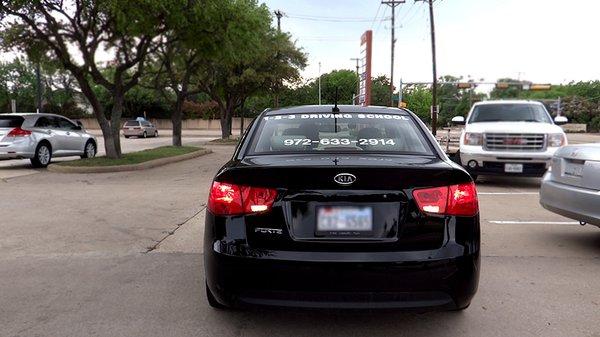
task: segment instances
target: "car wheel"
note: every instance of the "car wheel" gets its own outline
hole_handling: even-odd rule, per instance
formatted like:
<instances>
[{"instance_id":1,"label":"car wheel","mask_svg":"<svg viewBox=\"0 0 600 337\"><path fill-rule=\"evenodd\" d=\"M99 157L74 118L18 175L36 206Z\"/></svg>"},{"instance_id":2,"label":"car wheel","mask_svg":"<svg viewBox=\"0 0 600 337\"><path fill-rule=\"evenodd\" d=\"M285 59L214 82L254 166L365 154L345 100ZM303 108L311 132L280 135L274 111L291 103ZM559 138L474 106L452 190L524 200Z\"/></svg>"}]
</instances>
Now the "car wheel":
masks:
<instances>
[{"instance_id":1,"label":"car wheel","mask_svg":"<svg viewBox=\"0 0 600 337\"><path fill-rule=\"evenodd\" d=\"M123 137L127 139L130 138L130 136L126 136L126 135Z\"/></svg>"},{"instance_id":2,"label":"car wheel","mask_svg":"<svg viewBox=\"0 0 600 337\"><path fill-rule=\"evenodd\" d=\"M205 282L206 293L207 299L210 306L216 309L227 309L227 307L218 302L210 290L207 284Z\"/></svg>"},{"instance_id":3,"label":"car wheel","mask_svg":"<svg viewBox=\"0 0 600 337\"><path fill-rule=\"evenodd\" d=\"M145 130L143 133L143 137L142 135L143 138L147 138L147 133Z\"/></svg>"},{"instance_id":4,"label":"car wheel","mask_svg":"<svg viewBox=\"0 0 600 337\"><path fill-rule=\"evenodd\" d=\"M89 139L85 146L84 150L84 154L80 157L83 158L91 158L95 157L97 151L96 146L94 142L90 140Z\"/></svg>"},{"instance_id":5,"label":"car wheel","mask_svg":"<svg viewBox=\"0 0 600 337\"><path fill-rule=\"evenodd\" d=\"M156 131L155 130L154 135L155 138L159 136L158 133L158 131Z\"/></svg>"},{"instance_id":6,"label":"car wheel","mask_svg":"<svg viewBox=\"0 0 600 337\"><path fill-rule=\"evenodd\" d=\"M39 143L37 147L33 158L31 158L31 162L34 167L41 168L47 167L50 163L52 158L52 153L51 148L49 144L44 142L45 143Z\"/></svg>"}]
</instances>

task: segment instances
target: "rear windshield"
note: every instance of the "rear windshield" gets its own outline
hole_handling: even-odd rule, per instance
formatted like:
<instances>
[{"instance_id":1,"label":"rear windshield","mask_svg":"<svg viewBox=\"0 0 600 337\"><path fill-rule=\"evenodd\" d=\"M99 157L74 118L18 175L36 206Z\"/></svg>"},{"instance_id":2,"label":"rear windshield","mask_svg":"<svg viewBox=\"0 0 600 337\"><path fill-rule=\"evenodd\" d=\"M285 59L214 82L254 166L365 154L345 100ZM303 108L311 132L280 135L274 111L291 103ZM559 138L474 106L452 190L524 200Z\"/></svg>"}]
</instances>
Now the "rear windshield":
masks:
<instances>
[{"instance_id":1,"label":"rear windshield","mask_svg":"<svg viewBox=\"0 0 600 337\"><path fill-rule=\"evenodd\" d=\"M10 128L21 127L24 120L24 118L20 116L0 116L0 128Z\"/></svg>"},{"instance_id":2,"label":"rear windshield","mask_svg":"<svg viewBox=\"0 0 600 337\"><path fill-rule=\"evenodd\" d=\"M538 104L485 104L481 105L475 106L472 114L469 123L505 121L508 122L515 121L553 123L544 107Z\"/></svg>"},{"instance_id":3,"label":"rear windshield","mask_svg":"<svg viewBox=\"0 0 600 337\"><path fill-rule=\"evenodd\" d=\"M128 121L123 125L126 126L139 126L139 122L137 121Z\"/></svg>"},{"instance_id":4,"label":"rear windshield","mask_svg":"<svg viewBox=\"0 0 600 337\"><path fill-rule=\"evenodd\" d=\"M249 154L308 153L330 152L385 153L432 154L432 148L410 116L396 114L366 113L340 113L336 114L328 113L308 113L306 114L291 114L268 116L263 117L254 136L249 150Z\"/></svg>"}]
</instances>

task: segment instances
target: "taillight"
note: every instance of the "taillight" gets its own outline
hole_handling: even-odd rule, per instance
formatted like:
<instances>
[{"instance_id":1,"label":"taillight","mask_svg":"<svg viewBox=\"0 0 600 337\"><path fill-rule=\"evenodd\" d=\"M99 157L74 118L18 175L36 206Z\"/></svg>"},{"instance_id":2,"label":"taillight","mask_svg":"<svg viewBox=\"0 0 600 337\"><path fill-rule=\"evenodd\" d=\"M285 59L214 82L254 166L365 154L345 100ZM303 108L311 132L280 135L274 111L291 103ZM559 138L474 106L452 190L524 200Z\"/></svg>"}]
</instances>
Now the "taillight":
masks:
<instances>
[{"instance_id":1,"label":"taillight","mask_svg":"<svg viewBox=\"0 0 600 337\"><path fill-rule=\"evenodd\" d=\"M478 201L475 184L472 182L462 184L424 189L414 189L413 196L420 210L426 213L445 215L466 216L475 216L478 212Z\"/></svg>"},{"instance_id":2,"label":"taillight","mask_svg":"<svg viewBox=\"0 0 600 337\"><path fill-rule=\"evenodd\" d=\"M31 135L32 132L28 130L24 130L19 127L12 129L7 135L7 137L26 137L30 135Z\"/></svg>"},{"instance_id":3,"label":"taillight","mask_svg":"<svg viewBox=\"0 0 600 337\"><path fill-rule=\"evenodd\" d=\"M255 187L237 185L221 182L213 182L210 192L207 206L210 211L217 215L237 215L258 213L270 210L275 200L277 193L275 189Z\"/></svg>"}]
</instances>

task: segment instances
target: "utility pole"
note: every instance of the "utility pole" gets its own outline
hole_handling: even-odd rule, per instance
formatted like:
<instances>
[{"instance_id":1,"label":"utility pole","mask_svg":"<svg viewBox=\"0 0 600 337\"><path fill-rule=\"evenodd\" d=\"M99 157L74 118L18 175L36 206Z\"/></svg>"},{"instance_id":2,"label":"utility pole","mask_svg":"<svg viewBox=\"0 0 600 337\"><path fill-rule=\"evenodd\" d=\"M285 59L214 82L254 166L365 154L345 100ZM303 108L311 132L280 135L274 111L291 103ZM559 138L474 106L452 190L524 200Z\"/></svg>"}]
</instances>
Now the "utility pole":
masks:
<instances>
[{"instance_id":1,"label":"utility pole","mask_svg":"<svg viewBox=\"0 0 600 337\"><path fill-rule=\"evenodd\" d=\"M41 74L40 63L38 62L36 66L36 73L37 89L36 87L37 95L37 113L42 113L43 106L42 105L42 91Z\"/></svg>"},{"instance_id":2,"label":"utility pole","mask_svg":"<svg viewBox=\"0 0 600 337\"><path fill-rule=\"evenodd\" d=\"M358 98L360 94L360 81L359 66L360 58L352 58L349 60L356 61L356 66L357 84L357 90L355 98L353 99L353 103L356 105L358 105Z\"/></svg>"},{"instance_id":3,"label":"utility pole","mask_svg":"<svg viewBox=\"0 0 600 337\"><path fill-rule=\"evenodd\" d=\"M321 62L318 63L319 70L318 87L318 105L321 105Z\"/></svg>"},{"instance_id":4,"label":"utility pole","mask_svg":"<svg viewBox=\"0 0 600 337\"><path fill-rule=\"evenodd\" d=\"M391 60L390 83L390 102L389 106L393 106L394 82L394 59L395 41L396 43L395 34L395 7L401 4L405 3L405 0L390 0L388 1L383 1L380 3L388 5L391 7L392 16L391 17Z\"/></svg>"},{"instance_id":5,"label":"utility pole","mask_svg":"<svg viewBox=\"0 0 600 337\"><path fill-rule=\"evenodd\" d=\"M278 10L274 11L274 13L277 18L277 24L278 30L280 33L281 29L281 18L282 18L284 14L281 10Z\"/></svg>"},{"instance_id":6,"label":"utility pole","mask_svg":"<svg viewBox=\"0 0 600 337\"><path fill-rule=\"evenodd\" d=\"M432 69L433 73L432 94L432 110L431 108L432 116L432 134L436 136L437 124L437 116L438 112L437 99L437 79L436 56L435 31L434 17L433 6L433 0L414 0L417 1L421 1L428 2L429 7L430 21L431 44L432 52Z\"/></svg>"},{"instance_id":7,"label":"utility pole","mask_svg":"<svg viewBox=\"0 0 600 337\"><path fill-rule=\"evenodd\" d=\"M281 32L281 18L283 17L284 13L280 10L275 10L274 13L277 18L277 24L278 32ZM279 97L278 93L279 87L279 81L278 81L275 92L274 101L274 107L277 108L279 107Z\"/></svg>"}]
</instances>

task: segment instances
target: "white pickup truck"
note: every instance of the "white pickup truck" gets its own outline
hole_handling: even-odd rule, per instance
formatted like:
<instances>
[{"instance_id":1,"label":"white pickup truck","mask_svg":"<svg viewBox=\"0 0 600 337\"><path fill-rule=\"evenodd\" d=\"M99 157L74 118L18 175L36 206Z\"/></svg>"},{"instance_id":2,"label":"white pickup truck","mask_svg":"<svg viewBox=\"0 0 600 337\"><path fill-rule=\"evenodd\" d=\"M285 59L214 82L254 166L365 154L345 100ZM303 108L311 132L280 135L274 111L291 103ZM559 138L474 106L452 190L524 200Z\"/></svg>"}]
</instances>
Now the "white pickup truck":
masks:
<instances>
[{"instance_id":1,"label":"white pickup truck","mask_svg":"<svg viewBox=\"0 0 600 337\"><path fill-rule=\"evenodd\" d=\"M479 102L474 104L466 119L462 116L457 116L452 119L453 124L466 125L461 133L459 150L457 154L461 164L467 169L474 179L479 175L499 175L542 176L550 165L553 154L558 148L567 144L567 137L559 125L567 123L566 117L558 116L553 120L543 104L539 102L526 100L501 100Z\"/></svg>"}]
</instances>

